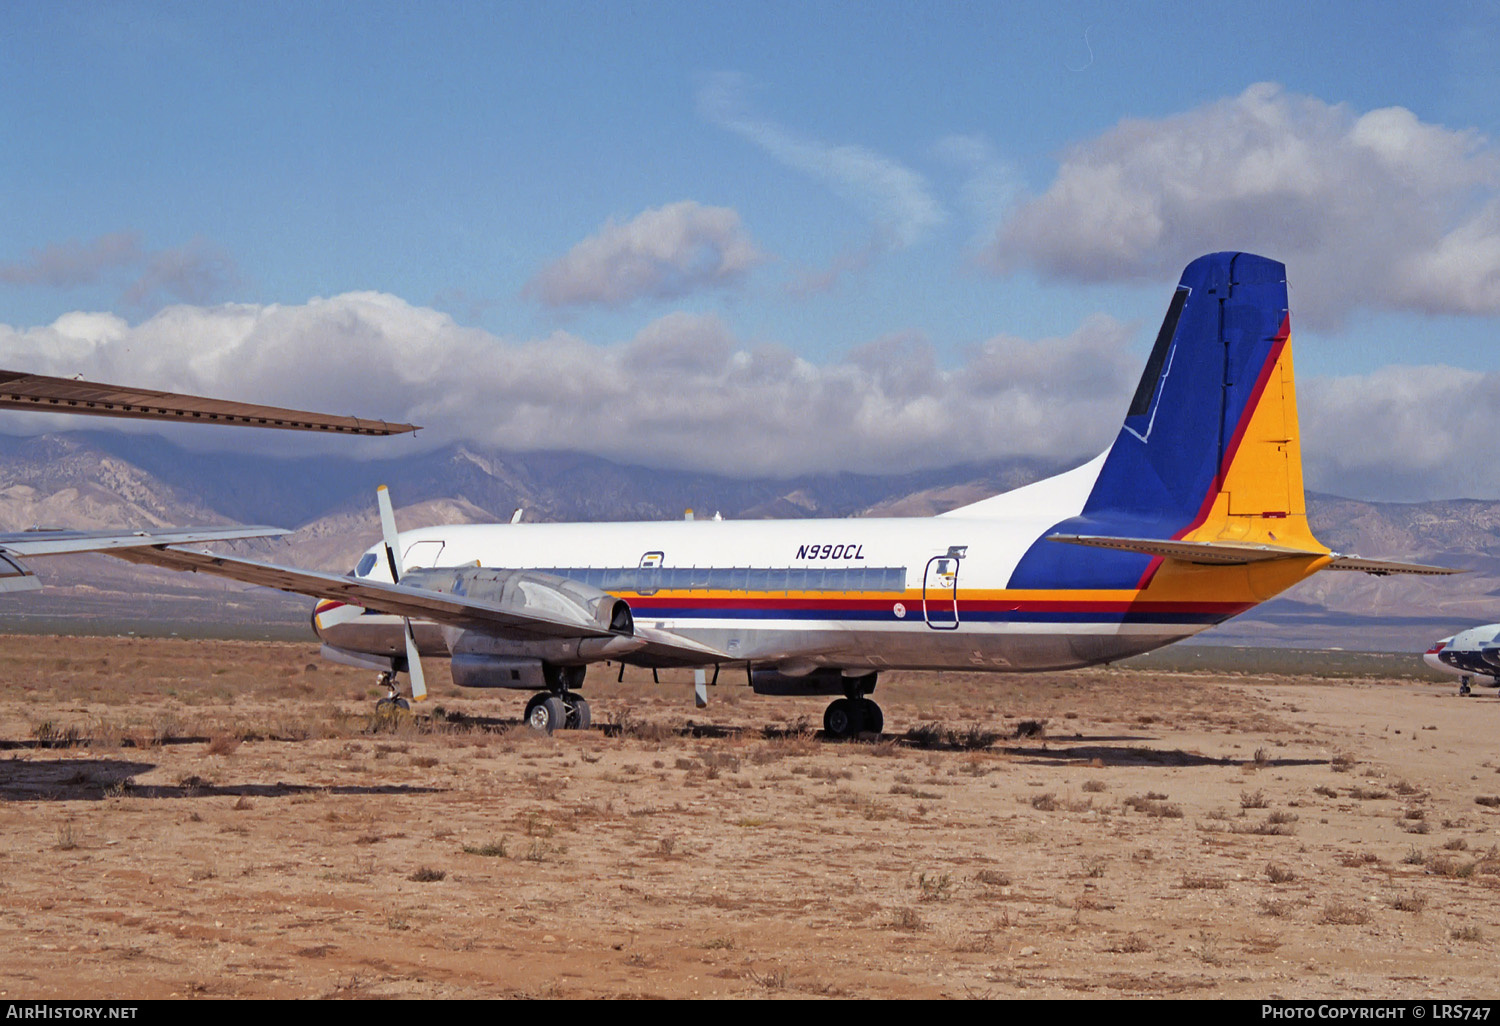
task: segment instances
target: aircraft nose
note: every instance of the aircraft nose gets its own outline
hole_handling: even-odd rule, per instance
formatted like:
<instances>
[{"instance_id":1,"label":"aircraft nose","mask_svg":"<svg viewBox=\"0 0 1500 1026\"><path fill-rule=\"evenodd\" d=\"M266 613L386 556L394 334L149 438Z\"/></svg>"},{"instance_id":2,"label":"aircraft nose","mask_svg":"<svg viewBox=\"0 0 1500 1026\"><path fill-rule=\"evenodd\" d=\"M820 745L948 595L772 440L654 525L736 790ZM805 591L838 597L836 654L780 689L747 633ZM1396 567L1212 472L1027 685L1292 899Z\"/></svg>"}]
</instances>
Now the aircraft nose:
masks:
<instances>
[{"instance_id":1,"label":"aircraft nose","mask_svg":"<svg viewBox=\"0 0 1500 1026\"><path fill-rule=\"evenodd\" d=\"M1434 669L1441 670L1446 668L1441 660L1440 654L1446 646L1446 640L1437 642L1424 653L1423 660L1425 664Z\"/></svg>"}]
</instances>

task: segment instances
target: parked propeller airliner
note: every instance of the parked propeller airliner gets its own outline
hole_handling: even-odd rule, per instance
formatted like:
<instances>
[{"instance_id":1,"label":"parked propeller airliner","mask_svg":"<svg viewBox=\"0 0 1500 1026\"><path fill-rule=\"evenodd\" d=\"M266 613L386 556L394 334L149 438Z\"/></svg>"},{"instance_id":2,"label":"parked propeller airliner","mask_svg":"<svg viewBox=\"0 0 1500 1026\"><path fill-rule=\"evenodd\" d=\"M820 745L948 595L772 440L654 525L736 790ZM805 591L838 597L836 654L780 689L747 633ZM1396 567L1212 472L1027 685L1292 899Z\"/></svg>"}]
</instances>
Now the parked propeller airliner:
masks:
<instances>
[{"instance_id":1,"label":"parked propeller airliner","mask_svg":"<svg viewBox=\"0 0 1500 1026\"><path fill-rule=\"evenodd\" d=\"M112 551L127 560L220 575L319 597L313 620L328 657L378 669L388 685L408 671L413 698L425 697L421 656L446 656L461 687L532 689L526 720L541 730L588 725L589 705L579 694L589 664L609 660L641 667L696 667L701 701L708 668L744 670L757 692L793 695L836 695L823 720L832 736L882 730L883 716L870 696L883 669L1056 670L1112 661L1190 637L1325 569L1388 574L1457 571L1335 554L1315 539L1306 519L1284 265L1246 253L1216 253L1194 260L1182 275L1119 434L1107 452L1076 470L930 518L559 524L449 525L397 532L386 491L380 490L383 536L347 577L286 568L165 543Z\"/></svg>"},{"instance_id":2,"label":"parked propeller airliner","mask_svg":"<svg viewBox=\"0 0 1500 1026\"><path fill-rule=\"evenodd\" d=\"M1460 695L1471 695L1471 682L1478 678L1477 682L1487 687L1500 687L1500 624L1489 624L1464 630L1452 636L1439 640L1424 655L1424 661L1432 668L1460 676Z\"/></svg>"}]
</instances>

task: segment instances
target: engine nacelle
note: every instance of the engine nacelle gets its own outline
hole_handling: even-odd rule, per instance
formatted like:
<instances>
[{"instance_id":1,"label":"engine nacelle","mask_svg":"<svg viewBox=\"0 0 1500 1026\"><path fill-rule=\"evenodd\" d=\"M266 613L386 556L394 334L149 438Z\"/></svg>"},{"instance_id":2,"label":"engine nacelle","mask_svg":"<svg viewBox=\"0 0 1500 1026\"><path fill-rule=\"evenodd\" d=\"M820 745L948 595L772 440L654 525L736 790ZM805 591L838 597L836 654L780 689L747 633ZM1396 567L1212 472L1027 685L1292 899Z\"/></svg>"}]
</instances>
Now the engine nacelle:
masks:
<instances>
[{"instance_id":1,"label":"engine nacelle","mask_svg":"<svg viewBox=\"0 0 1500 1026\"><path fill-rule=\"evenodd\" d=\"M402 578L403 584L480 601L522 614L533 615L593 629L602 629L627 638L634 635L633 619L628 604L611 594L574 580L537 571L496 569L469 566L410 570Z\"/></svg>"},{"instance_id":2,"label":"engine nacelle","mask_svg":"<svg viewBox=\"0 0 1500 1026\"><path fill-rule=\"evenodd\" d=\"M505 688L538 691L548 689L541 660L468 653L459 653L452 656L451 671L453 680L458 686L470 688Z\"/></svg>"},{"instance_id":3,"label":"engine nacelle","mask_svg":"<svg viewBox=\"0 0 1500 1026\"><path fill-rule=\"evenodd\" d=\"M411 570L403 578L403 583L438 592L471 598L523 614L542 616L592 632L602 630L612 632L606 637L557 637L524 628L442 627L442 634L452 660L454 682L463 687L537 689L546 687L543 663L555 667L576 666L621 657L645 647L646 641L635 637L630 605L612 594L571 579L530 570L487 569L473 566Z\"/></svg>"}]
</instances>

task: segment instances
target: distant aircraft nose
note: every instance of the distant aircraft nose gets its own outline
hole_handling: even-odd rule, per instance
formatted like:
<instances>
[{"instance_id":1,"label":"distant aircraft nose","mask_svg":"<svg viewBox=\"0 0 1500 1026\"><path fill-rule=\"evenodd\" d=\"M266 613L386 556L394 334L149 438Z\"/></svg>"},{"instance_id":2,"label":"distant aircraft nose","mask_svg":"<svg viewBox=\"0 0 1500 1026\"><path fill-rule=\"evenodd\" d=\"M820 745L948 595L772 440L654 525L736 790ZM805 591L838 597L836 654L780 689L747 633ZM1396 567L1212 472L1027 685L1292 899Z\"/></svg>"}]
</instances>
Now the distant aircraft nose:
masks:
<instances>
[{"instance_id":1,"label":"distant aircraft nose","mask_svg":"<svg viewBox=\"0 0 1500 1026\"><path fill-rule=\"evenodd\" d=\"M1423 657L1424 663L1434 669L1441 671L1449 669L1441 660L1440 654L1452 640L1451 636L1436 642L1426 652Z\"/></svg>"}]
</instances>

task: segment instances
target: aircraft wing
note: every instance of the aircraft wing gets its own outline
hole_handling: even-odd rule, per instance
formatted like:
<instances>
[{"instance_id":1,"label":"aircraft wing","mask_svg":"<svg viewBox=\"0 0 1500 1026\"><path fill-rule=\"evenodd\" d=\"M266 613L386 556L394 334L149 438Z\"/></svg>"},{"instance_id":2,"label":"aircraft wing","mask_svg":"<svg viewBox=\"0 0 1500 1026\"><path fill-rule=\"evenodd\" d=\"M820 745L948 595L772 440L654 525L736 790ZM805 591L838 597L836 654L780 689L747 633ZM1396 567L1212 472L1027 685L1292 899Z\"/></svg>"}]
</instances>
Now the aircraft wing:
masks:
<instances>
[{"instance_id":1,"label":"aircraft wing","mask_svg":"<svg viewBox=\"0 0 1500 1026\"><path fill-rule=\"evenodd\" d=\"M341 602L384 613L515 638L620 638L606 628L559 616L549 616L535 608L517 609L466 596L419 587L285 567L161 544L116 549L109 554L130 562L211 574L286 591ZM631 653L665 656L698 664L730 660L727 654L664 630L637 626Z\"/></svg>"},{"instance_id":2,"label":"aircraft wing","mask_svg":"<svg viewBox=\"0 0 1500 1026\"><path fill-rule=\"evenodd\" d=\"M19 409L47 412L176 421L366 435L388 435L418 430L414 425L318 413L181 394L4 370L0 370L0 409Z\"/></svg>"},{"instance_id":3,"label":"aircraft wing","mask_svg":"<svg viewBox=\"0 0 1500 1026\"><path fill-rule=\"evenodd\" d=\"M1053 534L1047 540L1108 549L1136 552L1200 564L1231 565L1284 559L1331 558L1323 569L1367 572L1374 575L1400 574L1423 575L1445 575L1467 572L1459 569L1401 562L1369 559L1357 556L1250 543Z\"/></svg>"},{"instance_id":4,"label":"aircraft wing","mask_svg":"<svg viewBox=\"0 0 1500 1026\"><path fill-rule=\"evenodd\" d=\"M110 531L36 530L0 534L0 594L39 590L42 585L33 572L19 558L102 551L146 544L202 542L273 536L287 533L284 529L257 526L250 527L190 529L159 529L128 532Z\"/></svg>"},{"instance_id":5,"label":"aircraft wing","mask_svg":"<svg viewBox=\"0 0 1500 1026\"><path fill-rule=\"evenodd\" d=\"M101 551L150 545L196 543L279 536L289 533L286 529L264 526L239 526L227 528L175 528L128 531L87 531L40 529L0 534L0 554L12 556L42 556Z\"/></svg>"}]
</instances>

